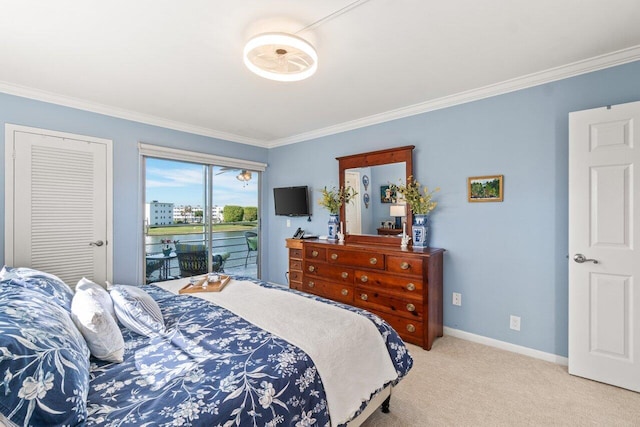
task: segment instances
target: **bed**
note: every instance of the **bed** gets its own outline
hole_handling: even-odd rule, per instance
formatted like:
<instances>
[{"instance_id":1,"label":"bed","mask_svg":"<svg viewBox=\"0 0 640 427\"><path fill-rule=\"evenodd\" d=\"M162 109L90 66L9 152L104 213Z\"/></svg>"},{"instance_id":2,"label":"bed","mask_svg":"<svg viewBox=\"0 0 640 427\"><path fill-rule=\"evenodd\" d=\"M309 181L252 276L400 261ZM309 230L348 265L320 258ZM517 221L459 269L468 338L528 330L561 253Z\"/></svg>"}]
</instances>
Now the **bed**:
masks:
<instances>
[{"instance_id":1,"label":"bed","mask_svg":"<svg viewBox=\"0 0 640 427\"><path fill-rule=\"evenodd\" d=\"M404 344L393 329L378 317L362 310L247 278L233 278L222 292L179 295L177 291L188 282L180 280L139 287L120 287L149 295L160 310L164 328L154 330L152 318L149 329L136 332L126 325L128 321L145 321L144 314L126 320L114 303L124 344L121 363L92 358L70 314L71 301L78 296L50 284L51 278L34 274L27 279L0 273L0 414L0 423L22 425L200 425L223 426L357 426L384 401L388 404L391 390L410 370L413 362ZM116 289L110 292L116 303Z\"/></svg>"}]
</instances>

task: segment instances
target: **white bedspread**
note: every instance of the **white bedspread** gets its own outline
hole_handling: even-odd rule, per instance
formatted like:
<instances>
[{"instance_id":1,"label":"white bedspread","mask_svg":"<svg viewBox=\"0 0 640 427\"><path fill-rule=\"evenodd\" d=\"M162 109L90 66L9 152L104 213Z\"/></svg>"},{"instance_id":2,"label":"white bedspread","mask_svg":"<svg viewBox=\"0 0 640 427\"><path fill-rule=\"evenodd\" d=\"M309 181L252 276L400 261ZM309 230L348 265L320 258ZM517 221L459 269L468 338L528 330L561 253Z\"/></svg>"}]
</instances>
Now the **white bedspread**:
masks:
<instances>
[{"instance_id":1,"label":"white bedspread","mask_svg":"<svg viewBox=\"0 0 640 427\"><path fill-rule=\"evenodd\" d=\"M190 294L213 302L299 347L311 357L317 368L325 388L329 411L333 426L350 420L362 403L370 398L371 394L388 382L396 379L397 375L383 340L374 324L367 318L328 304L322 303L287 292L265 288L251 282L232 280L222 291ZM187 278L156 284L174 293L188 283Z\"/></svg>"}]
</instances>

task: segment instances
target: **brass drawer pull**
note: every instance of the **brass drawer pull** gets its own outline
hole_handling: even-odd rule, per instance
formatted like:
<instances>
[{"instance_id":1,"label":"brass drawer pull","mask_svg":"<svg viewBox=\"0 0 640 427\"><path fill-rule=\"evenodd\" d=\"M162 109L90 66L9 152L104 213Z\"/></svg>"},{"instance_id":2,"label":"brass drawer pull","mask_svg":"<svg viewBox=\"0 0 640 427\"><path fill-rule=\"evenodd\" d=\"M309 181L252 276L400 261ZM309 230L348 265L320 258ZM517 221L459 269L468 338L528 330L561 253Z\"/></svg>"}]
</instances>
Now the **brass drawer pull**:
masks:
<instances>
[{"instance_id":1,"label":"brass drawer pull","mask_svg":"<svg viewBox=\"0 0 640 427\"><path fill-rule=\"evenodd\" d=\"M366 275L362 275L360 280L362 281L360 282L366 283L368 281L368 277Z\"/></svg>"},{"instance_id":2,"label":"brass drawer pull","mask_svg":"<svg viewBox=\"0 0 640 427\"><path fill-rule=\"evenodd\" d=\"M347 289L342 289L341 293L343 296L347 296L349 292Z\"/></svg>"},{"instance_id":3,"label":"brass drawer pull","mask_svg":"<svg viewBox=\"0 0 640 427\"><path fill-rule=\"evenodd\" d=\"M316 257L319 255L319 252L315 250L314 249L311 253L311 256L315 258Z\"/></svg>"},{"instance_id":4,"label":"brass drawer pull","mask_svg":"<svg viewBox=\"0 0 640 427\"><path fill-rule=\"evenodd\" d=\"M361 299L365 301L369 300L368 299L368 295L366 294L361 294Z\"/></svg>"},{"instance_id":5,"label":"brass drawer pull","mask_svg":"<svg viewBox=\"0 0 640 427\"><path fill-rule=\"evenodd\" d=\"M411 333L415 332L416 329L414 325L412 324L408 324L406 327L407 331Z\"/></svg>"},{"instance_id":6,"label":"brass drawer pull","mask_svg":"<svg viewBox=\"0 0 640 427\"><path fill-rule=\"evenodd\" d=\"M342 278L344 279L348 278L349 274L346 272L342 272L341 275Z\"/></svg>"},{"instance_id":7,"label":"brass drawer pull","mask_svg":"<svg viewBox=\"0 0 640 427\"><path fill-rule=\"evenodd\" d=\"M315 270L315 266L311 265L308 267L308 271L310 272L314 272Z\"/></svg>"},{"instance_id":8,"label":"brass drawer pull","mask_svg":"<svg viewBox=\"0 0 640 427\"><path fill-rule=\"evenodd\" d=\"M408 283L406 287L407 290L410 291L414 291L416 288L414 284L412 283Z\"/></svg>"},{"instance_id":9,"label":"brass drawer pull","mask_svg":"<svg viewBox=\"0 0 640 427\"><path fill-rule=\"evenodd\" d=\"M369 259L369 261L371 265L376 265L378 261L377 258L373 257Z\"/></svg>"},{"instance_id":10,"label":"brass drawer pull","mask_svg":"<svg viewBox=\"0 0 640 427\"><path fill-rule=\"evenodd\" d=\"M410 268L410 264L407 262L403 262L400 264L400 268L403 270L408 270Z\"/></svg>"},{"instance_id":11,"label":"brass drawer pull","mask_svg":"<svg viewBox=\"0 0 640 427\"><path fill-rule=\"evenodd\" d=\"M308 284L309 287L312 288L316 285L315 284L313 281L309 281Z\"/></svg>"},{"instance_id":12,"label":"brass drawer pull","mask_svg":"<svg viewBox=\"0 0 640 427\"><path fill-rule=\"evenodd\" d=\"M338 254L336 253L332 253L331 255L331 259L334 260L336 260L338 258Z\"/></svg>"},{"instance_id":13,"label":"brass drawer pull","mask_svg":"<svg viewBox=\"0 0 640 427\"><path fill-rule=\"evenodd\" d=\"M415 307L413 304L409 303L406 307L409 312L414 312L416 308Z\"/></svg>"}]
</instances>

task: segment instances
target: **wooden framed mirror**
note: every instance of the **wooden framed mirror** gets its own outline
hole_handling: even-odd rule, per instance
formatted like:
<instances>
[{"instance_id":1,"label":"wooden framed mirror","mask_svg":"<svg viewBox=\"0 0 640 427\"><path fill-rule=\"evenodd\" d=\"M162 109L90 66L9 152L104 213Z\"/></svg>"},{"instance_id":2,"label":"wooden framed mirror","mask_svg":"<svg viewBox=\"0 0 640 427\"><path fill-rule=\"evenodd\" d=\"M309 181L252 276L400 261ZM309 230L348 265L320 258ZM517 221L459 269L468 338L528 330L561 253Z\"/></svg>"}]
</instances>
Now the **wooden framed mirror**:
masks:
<instances>
[{"instance_id":1,"label":"wooden framed mirror","mask_svg":"<svg viewBox=\"0 0 640 427\"><path fill-rule=\"evenodd\" d=\"M358 193L355 203L343 204L340 209L340 219L345 225L345 239L350 242L364 242L399 245L401 230L386 228L384 222L393 222L391 214L391 198L384 188L390 184L406 183L407 178L413 175L413 150L415 146L406 146L357 154L335 158L339 163L339 187L352 186ZM406 217L406 234L411 235L412 213L407 208Z\"/></svg>"}]
</instances>

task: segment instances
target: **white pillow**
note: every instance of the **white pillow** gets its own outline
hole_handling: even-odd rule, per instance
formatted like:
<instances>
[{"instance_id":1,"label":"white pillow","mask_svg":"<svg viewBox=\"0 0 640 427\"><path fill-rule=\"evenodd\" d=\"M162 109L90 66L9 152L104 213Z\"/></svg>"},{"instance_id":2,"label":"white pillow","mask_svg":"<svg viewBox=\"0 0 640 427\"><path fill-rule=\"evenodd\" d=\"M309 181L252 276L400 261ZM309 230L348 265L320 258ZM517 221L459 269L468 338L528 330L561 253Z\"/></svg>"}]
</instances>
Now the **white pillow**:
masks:
<instances>
[{"instance_id":1,"label":"white pillow","mask_svg":"<svg viewBox=\"0 0 640 427\"><path fill-rule=\"evenodd\" d=\"M165 327L163 317L160 308L154 299L140 287L125 285L114 285L110 290L117 318L123 325L137 333L144 336L151 337L165 332Z\"/></svg>"},{"instance_id":2,"label":"white pillow","mask_svg":"<svg viewBox=\"0 0 640 427\"><path fill-rule=\"evenodd\" d=\"M87 344L92 355L99 359L111 362L122 362L124 353L124 340L121 332L114 317L108 313L99 299L95 297L95 289L89 289L80 292L76 292L73 298L71 306L71 311L72 319L83 336Z\"/></svg>"},{"instance_id":3,"label":"white pillow","mask_svg":"<svg viewBox=\"0 0 640 427\"><path fill-rule=\"evenodd\" d=\"M114 319L117 320L112 300L110 295L105 288L88 279L84 277L76 284L75 290L76 292L83 291L90 291L92 295Z\"/></svg>"}]
</instances>

